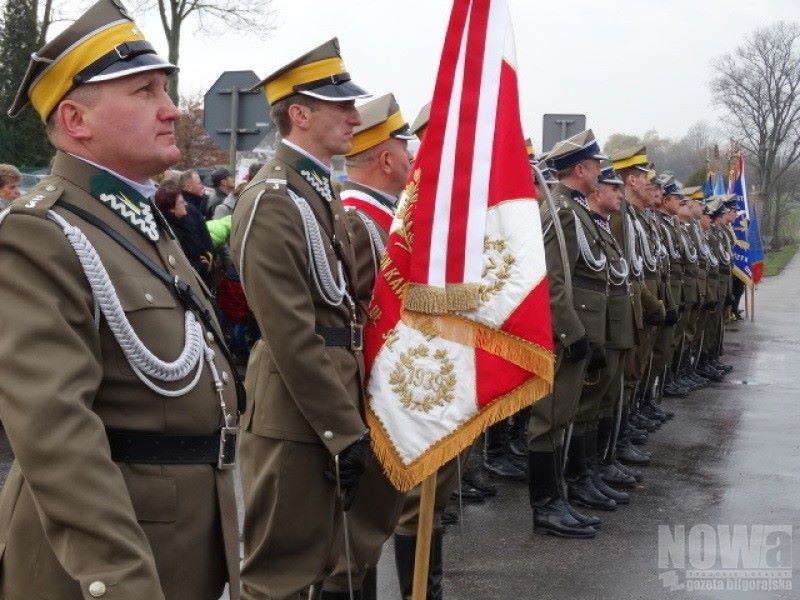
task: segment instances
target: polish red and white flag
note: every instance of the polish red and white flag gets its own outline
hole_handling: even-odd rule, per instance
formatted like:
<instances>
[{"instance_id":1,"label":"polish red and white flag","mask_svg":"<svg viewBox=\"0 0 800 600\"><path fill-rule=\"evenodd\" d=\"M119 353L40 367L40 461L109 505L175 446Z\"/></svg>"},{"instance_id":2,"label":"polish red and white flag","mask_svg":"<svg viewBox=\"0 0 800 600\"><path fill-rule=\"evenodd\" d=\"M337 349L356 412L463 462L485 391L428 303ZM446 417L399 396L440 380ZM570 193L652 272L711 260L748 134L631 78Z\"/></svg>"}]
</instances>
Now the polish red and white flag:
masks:
<instances>
[{"instance_id":1,"label":"polish red and white flag","mask_svg":"<svg viewBox=\"0 0 800 600\"><path fill-rule=\"evenodd\" d=\"M554 371L549 301L539 208L520 121L518 86L508 0L455 0L444 44L425 136L392 226L370 306L365 353L369 373L367 415L376 454L390 480L401 491L412 488L469 445L485 428L535 402L551 390Z\"/></svg>"}]
</instances>

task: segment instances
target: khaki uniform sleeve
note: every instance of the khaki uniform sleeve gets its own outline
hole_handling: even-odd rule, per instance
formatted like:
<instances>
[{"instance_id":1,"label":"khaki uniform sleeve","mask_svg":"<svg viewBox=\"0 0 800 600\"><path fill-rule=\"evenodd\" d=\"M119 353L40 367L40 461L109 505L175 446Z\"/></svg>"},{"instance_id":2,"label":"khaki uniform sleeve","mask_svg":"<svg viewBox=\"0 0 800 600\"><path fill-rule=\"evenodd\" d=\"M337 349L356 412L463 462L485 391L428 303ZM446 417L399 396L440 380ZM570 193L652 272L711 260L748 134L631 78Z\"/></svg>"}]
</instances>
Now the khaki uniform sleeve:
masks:
<instances>
[{"instance_id":1,"label":"khaki uniform sleeve","mask_svg":"<svg viewBox=\"0 0 800 600\"><path fill-rule=\"evenodd\" d=\"M548 276L552 320L554 336L559 343L566 347L586 336L586 331L574 308L572 299L568 296L565 281L565 272L557 236L551 214L547 211L543 211L542 215L543 221L545 256ZM567 258L571 273L578 259L578 249L574 223L574 214L568 210L558 210L557 217L564 233Z\"/></svg>"},{"instance_id":2,"label":"khaki uniform sleeve","mask_svg":"<svg viewBox=\"0 0 800 600\"><path fill-rule=\"evenodd\" d=\"M653 316L658 315L662 320L665 316L666 311L664 303L655 295L654 295L646 285L641 285L641 301L645 319L648 319Z\"/></svg>"},{"instance_id":3,"label":"khaki uniform sleeve","mask_svg":"<svg viewBox=\"0 0 800 600\"><path fill-rule=\"evenodd\" d=\"M316 313L309 272L308 253L301 216L295 204L284 195L264 195L256 208L246 243L243 261L243 276L248 302L261 327L262 336L270 350L278 372L296 406L331 453L336 454L360 438L367 428L353 401L341 380L322 337L315 333ZM323 433L332 430L336 435L329 441ZM234 253L240 257L243 250L234 243Z\"/></svg>"},{"instance_id":4,"label":"khaki uniform sleeve","mask_svg":"<svg viewBox=\"0 0 800 600\"><path fill-rule=\"evenodd\" d=\"M0 364L4 365L0 383L0 416L23 476L33 496L47 540L66 573L80 584L84 599L90 600L89 585L101 581L107 588L106 598L118 600L164 599L150 545L137 521L123 476L111 458L103 421L91 408L103 376L98 332L94 323L92 297L83 272L63 233L56 225L39 217L11 214L0 228L0 272L5 273L0 289Z\"/></svg>"},{"instance_id":5,"label":"khaki uniform sleeve","mask_svg":"<svg viewBox=\"0 0 800 600\"><path fill-rule=\"evenodd\" d=\"M375 262L380 260L379 256L373 257L372 241L366 226L355 210L346 210L346 215L350 229L353 234L352 238L355 260L354 270L358 284L357 295L359 305L368 306L371 300L375 279L376 270L378 266Z\"/></svg>"}]
</instances>

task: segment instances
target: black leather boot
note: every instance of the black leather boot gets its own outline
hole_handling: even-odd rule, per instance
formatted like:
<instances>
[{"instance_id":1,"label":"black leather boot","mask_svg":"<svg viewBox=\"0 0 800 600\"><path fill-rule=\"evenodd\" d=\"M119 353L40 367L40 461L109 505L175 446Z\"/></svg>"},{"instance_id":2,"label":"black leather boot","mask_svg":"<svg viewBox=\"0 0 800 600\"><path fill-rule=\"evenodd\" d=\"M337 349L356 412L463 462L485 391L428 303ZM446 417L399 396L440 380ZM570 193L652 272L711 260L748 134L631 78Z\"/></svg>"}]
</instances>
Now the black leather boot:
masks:
<instances>
[{"instance_id":1,"label":"black leather boot","mask_svg":"<svg viewBox=\"0 0 800 600\"><path fill-rule=\"evenodd\" d=\"M417 536L394 534L395 561L402 600L411 600L412 596L416 545ZM443 529L434 529L432 535L427 590L427 600L442 600L442 541Z\"/></svg>"},{"instance_id":2,"label":"black leather boot","mask_svg":"<svg viewBox=\"0 0 800 600\"><path fill-rule=\"evenodd\" d=\"M616 509L616 502L603 494L597 489L592 480L587 461L587 440L585 435L573 435L568 458L566 477L568 489L568 501L572 504L605 511L612 511Z\"/></svg>"},{"instance_id":3,"label":"black leather boot","mask_svg":"<svg viewBox=\"0 0 800 600\"><path fill-rule=\"evenodd\" d=\"M636 483L636 479L631 475L622 471L614 462L602 462L599 468L599 475L607 484L625 487L635 487Z\"/></svg>"},{"instance_id":4,"label":"black leather boot","mask_svg":"<svg viewBox=\"0 0 800 600\"><path fill-rule=\"evenodd\" d=\"M361 600L377 600L377 567L370 567L366 573L361 588Z\"/></svg>"},{"instance_id":5,"label":"black leather boot","mask_svg":"<svg viewBox=\"0 0 800 600\"><path fill-rule=\"evenodd\" d=\"M615 455L613 465L620 471L625 474L633 477L636 482L642 482L644 478L642 473L638 470L629 465L625 465L621 463L617 460Z\"/></svg>"},{"instance_id":6,"label":"black leather boot","mask_svg":"<svg viewBox=\"0 0 800 600\"><path fill-rule=\"evenodd\" d=\"M394 534L394 544L395 562L400 590L401 596L403 600L410 600L412 596L416 542L416 536Z\"/></svg>"},{"instance_id":7,"label":"black leather boot","mask_svg":"<svg viewBox=\"0 0 800 600\"><path fill-rule=\"evenodd\" d=\"M510 458L515 466L526 472L528 467L527 458L528 451L527 446L526 434L530 411L529 407L520 411L513 416L511 424L508 431L509 435L508 449Z\"/></svg>"},{"instance_id":8,"label":"black leather boot","mask_svg":"<svg viewBox=\"0 0 800 600\"><path fill-rule=\"evenodd\" d=\"M481 492L486 497L494 497L497 493L497 487L484 475L477 469L469 468L465 468L462 475L462 480L469 485Z\"/></svg>"},{"instance_id":9,"label":"black leather boot","mask_svg":"<svg viewBox=\"0 0 800 600\"><path fill-rule=\"evenodd\" d=\"M533 532L569 538L592 538L596 536L597 530L593 527L583 524L572 516L567 504L561 494L560 468L556 452L529 452L529 492L530 500L533 511Z\"/></svg>"},{"instance_id":10,"label":"black leather boot","mask_svg":"<svg viewBox=\"0 0 800 600\"><path fill-rule=\"evenodd\" d=\"M600 475L600 458L598 452L598 447L603 444L598 443L598 429L599 425L590 425L584 435L586 440L585 446L587 467L593 484L601 494L615 501L617 505L629 504L630 498L627 493L616 490L605 483Z\"/></svg>"},{"instance_id":11,"label":"black leather boot","mask_svg":"<svg viewBox=\"0 0 800 600\"><path fill-rule=\"evenodd\" d=\"M508 424L504 419L485 430L484 460L483 466L488 471L497 476L512 480L520 481L526 478L525 472L512 461L509 449Z\"/></svg>"},{"instance_id":12,"label":"black leather boot","mask_svg":"<svg viewBox=\"0 0 800 600\"><path fill-rule=\"evenodd\" d=\"M637 466L647 466L650 462L649 454L644 454L637 451L629 442L621 445L618 443L616 450L616 457L618 461L624 464L629 464Z\"/></svg>"}]
</instances>

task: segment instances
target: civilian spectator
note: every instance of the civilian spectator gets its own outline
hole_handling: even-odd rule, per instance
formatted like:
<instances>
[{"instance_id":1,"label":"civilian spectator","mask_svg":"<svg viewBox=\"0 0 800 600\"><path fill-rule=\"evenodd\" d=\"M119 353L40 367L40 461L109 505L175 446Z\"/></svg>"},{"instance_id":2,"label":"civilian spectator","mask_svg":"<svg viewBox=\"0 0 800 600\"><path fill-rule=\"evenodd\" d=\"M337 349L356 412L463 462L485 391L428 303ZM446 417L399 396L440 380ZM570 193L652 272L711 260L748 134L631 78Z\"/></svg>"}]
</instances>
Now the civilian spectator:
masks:
<instances>
[{"instance_id":1,"label":"civilian spectator","mask_svg":"<svg viewBox=\"0 0 800 600\"><path fill-rule=\"evenodd\" d=\"M13 200L20 196L20 186L22 178L20 171L14 166L7 164L0 164L0 210L7 208Z\"/></svg>"},{"instance_id":2,"label":"civilian spectator","mask_svg":"<svg viewBox=\"0 0 800 600\"><path fill-rule=\"evenodd\" d=\"M211 238L205 224L201 218L194 218L192 214L194 210L186 201L180 188L173 183L168 182L160 187L155 195L155 202L165 217L176 236L186 256L207 285L213 289L212 279L214 250Z\"/></svg>"},{"instance_id":3,"label":"civilian spectator","mask_svg":"<svg viewBox=\"0 0 800 600\"><path fill-rule=\"evenodd\" d=\"M215 209L223 203L229 196L234 189L234 178L230 171L226 168L214 170L211 176L214 191L209 200L206 214L204 215L206 219L210 219L215 218Z\"/></svg>"},{"instance_id":4,"label":"civilian spectator","mask_svg":"<svg viewBox=\"0 0 800 600\"><path fill-rule=\"evenodd\" d=\"M185 201L199 211L204 220L208 209L208 204L209 200L206 194L206 189L197 171L191 170L186 170L180 175L179 184L181 193Z\"/></svg>"}]
</instances>

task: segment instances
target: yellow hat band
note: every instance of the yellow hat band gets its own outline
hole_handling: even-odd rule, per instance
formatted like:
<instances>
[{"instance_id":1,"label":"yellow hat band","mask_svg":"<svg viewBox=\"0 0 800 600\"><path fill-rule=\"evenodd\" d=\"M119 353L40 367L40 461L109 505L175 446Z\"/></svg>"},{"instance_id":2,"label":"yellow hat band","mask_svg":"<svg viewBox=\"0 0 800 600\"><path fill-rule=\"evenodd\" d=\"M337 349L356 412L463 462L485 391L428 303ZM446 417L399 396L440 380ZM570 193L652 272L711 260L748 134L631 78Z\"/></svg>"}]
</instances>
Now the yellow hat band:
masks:
<instances>
[{"instance_id":1,"label":"yellow hat band","mask_svg":"<svg viewBox=\"0 0 800 600\"><path fill-rule=\"evenodd\" d=\"M613 168L618 171L624 169L636 166L643 165L648 165L649 161L646 154L642 154L640 155L636 155L630 158L624 159L617 161L613 161Z\"/></svg>"},{"instance_id":2,"label":"yellow hat band","mask_svg":"<svg viewBox=\"0 0 800 600\"><path fill-rule=\"evenodd\" d=\"M697 200L701 200L701 202L704 198L704 194L702 190L700 190L688 196L690 199Z\"/></svg>"},{"instance_id":3,"label":"yellow hat band","mask_svg":"<svg viewBox=\"0 0 800 600\"><path fill-rule=\"evenodd\" d=\"M526 145L527 154L530 155L536 154L535 153L534 148L532 144L527 144L529 145Z\"/></svg>"},{"instance_id":4,"label":"yellow hat band","mask_svg":"<svg viewBox=\"0 0 800 600\"><path fill-rule=\"evenodd\" d=\"M87 38L71 49L48 68L40 79L34 84L29 93L31 104L44 122L61 100L73 87L73 78L87 67L122 43L144 40L144 36L132 21L125 20L102 30Z\"/></svg>"},{"instance_id":5,"label":"yellow hat band","mask_svg":"<svg viewBox=\"0 0 800 600\"><path fill-rule=\"evenodd\" d=\"M351 156L363 152L389 139L392 133L404 127L406 123L401 113L398 111L389 116L387 120L375 126L354 135L351 151L346 155Z\"/></svg>"},{"instance_id":6,"label":"yellow hat band","mask_svg":"<svg viewBox=\"0 0 800 600\"><path fill-rule=\"evenodd\" d=\"M270 105L294 93L296 86L346 73L345 65L341 57L334 57L302 65L290 70L265 84L264 88L267 100Z\"/></svg>"}]
</instances>

